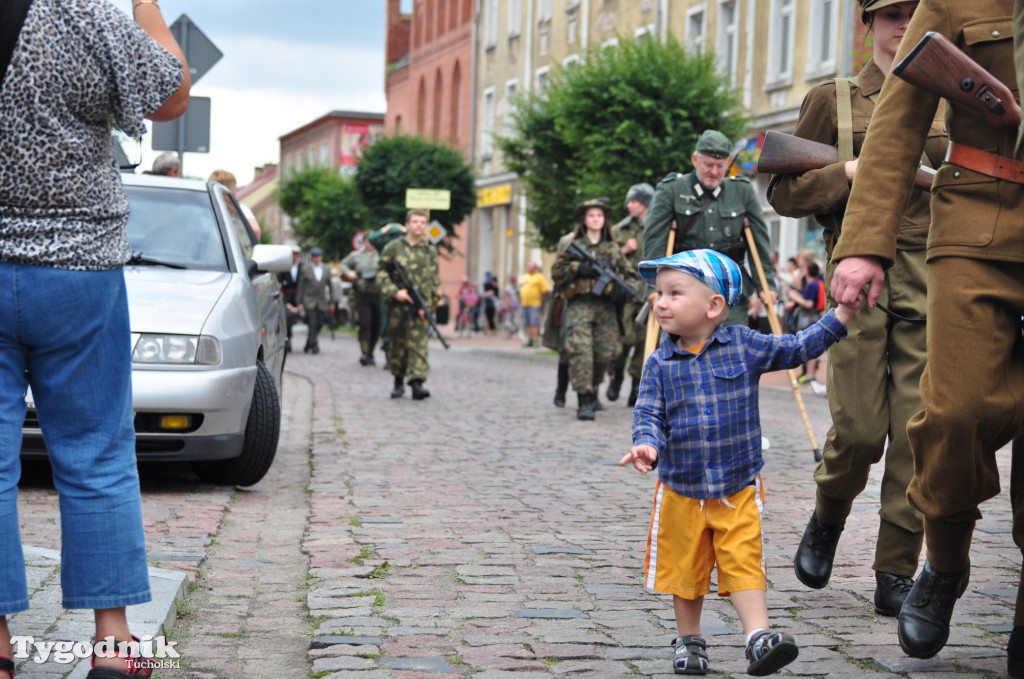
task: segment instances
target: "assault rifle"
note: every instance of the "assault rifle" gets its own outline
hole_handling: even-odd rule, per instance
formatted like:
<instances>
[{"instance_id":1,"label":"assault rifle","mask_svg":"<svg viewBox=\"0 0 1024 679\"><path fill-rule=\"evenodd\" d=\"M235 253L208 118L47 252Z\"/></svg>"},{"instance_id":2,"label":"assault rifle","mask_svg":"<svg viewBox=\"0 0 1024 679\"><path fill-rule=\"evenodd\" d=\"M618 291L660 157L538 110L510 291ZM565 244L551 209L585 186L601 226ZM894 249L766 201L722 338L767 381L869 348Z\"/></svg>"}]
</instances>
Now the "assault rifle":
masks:
<instances>
[{"instance_id":1,"label":"assault rifle","mask_svg":"<svg viewBox=\"0 0 1024 679\"><path fill-rule=\"evenodd\" d=\"M839 161L838 148L823 143L805 139L777 131L767 131L757 164L757 173L778 174L799 174L816 169L820 169ZM916 187L930 190L935 174L935 170L924 166L919 166L914 181Z\"/></svg>"},{"instance_id":2,"label":"assault rifle","mask_svg":"<svg viewBox=\"0 0 1024 679\"><path fill-rule=\"evenodd\" d=\"M567 249L574 257L588 263L598 274L592 290L593 294L600 296L608 284L614 282L627 294L637 302L642 304L645 302L645 298L621 278L613 272L611 264L603 264L589 252L580 246L577 242L572 241Z\"/></svg>"},{"instance_id":3,"label":"assault rifle","mask_svg":"<svg viewBox=\"0 0 1024 679\"><path fill-rule=\"evenodd\" d=\"M941 34L929 31L908 55L892 69L893 73L912 85L978 112L989 126L1000 129L1016 129L1020 122L1021 110L1010 89Z\"/></svg>"},{"instance_id":4,"label":"assault rifle","mask_svg":"<svg viewBox=\"0 0 1024 679\"><path fill-rule=\"evenodd\" d=\"M414 316L418 317L420 311L422 310L431 330L435 333L446 351L450 346L439 330L428 306L419 292L410 282L402 266L396 260L392 259L384 262L384 268L392 282L400 289L405 289L413 301L411 312Z\"/></svg>"}]
</instances>

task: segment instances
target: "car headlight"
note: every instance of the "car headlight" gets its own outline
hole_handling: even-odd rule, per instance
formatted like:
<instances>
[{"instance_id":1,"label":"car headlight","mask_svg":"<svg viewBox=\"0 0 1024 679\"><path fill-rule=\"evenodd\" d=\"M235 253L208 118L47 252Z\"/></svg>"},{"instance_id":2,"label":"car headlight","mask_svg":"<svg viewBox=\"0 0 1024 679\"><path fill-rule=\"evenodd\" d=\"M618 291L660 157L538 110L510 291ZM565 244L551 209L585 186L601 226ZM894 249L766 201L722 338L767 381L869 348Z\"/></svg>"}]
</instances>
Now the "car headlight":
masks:
<instances>
[{"instance_id":1,"label":"car headlight","mask_svg":"<svg viewBox=\"0 0 1024 679\"><path fill-rule=\"evenodd\" d=\"M142 334L136 343L132 357L133 363L150 364L201 365L219 365L222 360L222 353L219 341L215 337L203 336Z\"/></svg>"}]
</instances>

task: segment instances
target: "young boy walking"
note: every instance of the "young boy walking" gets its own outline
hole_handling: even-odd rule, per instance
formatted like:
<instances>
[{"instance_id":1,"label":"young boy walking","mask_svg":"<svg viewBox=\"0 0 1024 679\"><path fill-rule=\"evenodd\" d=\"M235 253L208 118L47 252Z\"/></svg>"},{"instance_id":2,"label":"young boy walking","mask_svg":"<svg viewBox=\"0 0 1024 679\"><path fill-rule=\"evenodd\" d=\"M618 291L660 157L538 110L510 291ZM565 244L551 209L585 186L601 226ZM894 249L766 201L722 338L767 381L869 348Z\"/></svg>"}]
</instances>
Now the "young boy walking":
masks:
<instances>
[{"instance_id":1,"label":"young boy walking","mask_svg":"<svg viewBox=\"0 0 1024 679\"><path fill-rule=\"evenodd\" d=\"M799 648L791 635L769 630L761 524L763 496L759 474L763 464L757 383L762 372L797 367L846 335L846 328L859 305L841 306L796 335L763 335L742 325L722 326L743 291L740 269L730 257L704 248L640 263L639 274L657 289L653 311L664 333L659 348L647 359L633 416L633 447L618 464L630 463L643 474L659 467L645 563L646 588L672 594L677 624L673 665L676 674L707 674L709 664L706 641L701 635L700 620L704 596L710 592L711 568L717 563L719 596L730 596L746 635L747 674L762 676L774 673L797 658Z\"/></svg>"}]
</instances>

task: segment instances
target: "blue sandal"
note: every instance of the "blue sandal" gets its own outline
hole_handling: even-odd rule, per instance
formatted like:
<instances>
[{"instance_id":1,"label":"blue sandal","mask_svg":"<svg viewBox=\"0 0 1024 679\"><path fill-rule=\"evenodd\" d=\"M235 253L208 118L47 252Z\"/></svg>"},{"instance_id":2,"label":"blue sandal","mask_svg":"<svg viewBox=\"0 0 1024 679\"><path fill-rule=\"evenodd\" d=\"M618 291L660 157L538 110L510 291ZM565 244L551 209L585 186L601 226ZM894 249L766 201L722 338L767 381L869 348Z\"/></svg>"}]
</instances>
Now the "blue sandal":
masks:
<instances>
[{"instance_id":1,"label":"blue sandal","mask_svg":"<svg viewBox=\"0 0 1024 679\"><path fill-rule=\"evenodd\" d=\"M672 643L674 647L673 662L674 672L678 674L691 675L704 675L708 672L709 661L706 649L706 641L702 636L692 635L674 639Z\"/></svg>"}]
</instances>

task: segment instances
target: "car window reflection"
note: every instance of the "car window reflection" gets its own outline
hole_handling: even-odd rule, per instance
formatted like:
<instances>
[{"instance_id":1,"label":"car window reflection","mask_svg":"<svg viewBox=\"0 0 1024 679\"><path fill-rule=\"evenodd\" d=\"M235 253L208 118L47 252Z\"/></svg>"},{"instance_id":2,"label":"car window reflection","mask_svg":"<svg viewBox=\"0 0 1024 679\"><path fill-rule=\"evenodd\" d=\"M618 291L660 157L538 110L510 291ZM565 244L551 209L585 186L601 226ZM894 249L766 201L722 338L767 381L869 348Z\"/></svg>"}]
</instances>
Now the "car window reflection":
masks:
<instances>
[{"instance_id":1,"label":"car window reflection","mask_svg":"<svg viewBox=\"0 0 1024 679\"><path fill-rule=\"evenodd\" d=\"M131 206L131 210L127 228L127 236L133 252L148 258L177 265L189 269L228 271L228 263L220 230L211 205L209 195L205 192L129 186L127 190Z\"/></svg>"}]
</instances>

